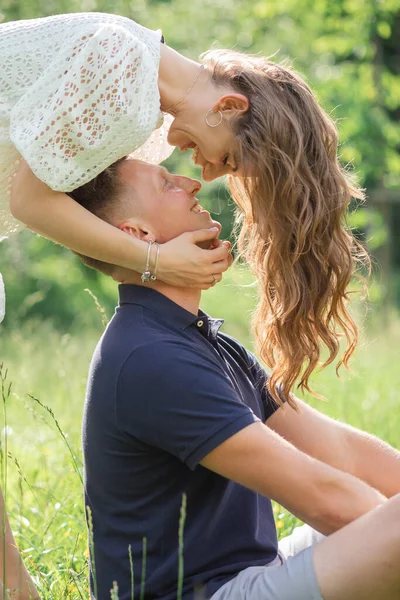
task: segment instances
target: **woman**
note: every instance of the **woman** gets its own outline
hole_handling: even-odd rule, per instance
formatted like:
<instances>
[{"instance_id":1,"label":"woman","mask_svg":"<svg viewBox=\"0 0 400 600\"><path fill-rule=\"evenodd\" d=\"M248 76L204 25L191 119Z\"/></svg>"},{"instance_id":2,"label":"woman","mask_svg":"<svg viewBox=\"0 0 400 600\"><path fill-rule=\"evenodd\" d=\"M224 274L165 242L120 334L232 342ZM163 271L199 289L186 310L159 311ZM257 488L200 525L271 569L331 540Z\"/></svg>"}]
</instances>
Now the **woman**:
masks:
<instances>
[{"instance_id":1,"label":"woman","mask_svg":"<svg viewBox=\"0 0 400 600\"><path fill-rule=\"evenodd\" d=\"M0 490L0 516L1 522L0 545L0 597L4 600L41 600L34 583L26 568L18 551L10 526L4 503L3 495ZM4 565L6 568L6 573L4 573Z\"/></svg>"},{"instance_id":2,"label":"woman","mask_svg":"<svg viewBox=\"0 0 400 600\"><path fill-rule=\"evenodd\" d=\"M257 276L260 286L260 299L254 325L260 356L272 369L268 388L279 402L275 386L280 385L281 397L294 404L290 391L300 376L300 386L309 390L309 378L319 361L321 340L330 350L326 365L338 355L338 328L343 330L348 343L342 362L346 363L356 344L357 330L345 307L348 285L361 249L342 223L351 197L362 198L362 193L350 184L337 159L337 133L333 123L320 107L306 83L291 70L266 59L223 50L204 53L201 64L191 61L159 42L162 36L127 19L113 15L86 13L0 25L1 88L0 97L0 151L3 234L9 234L20 226L10 215L5 199L22 154L36 176L29 199L18 192L30 172L23 162L14 183L10 212L31 229L84 255L143 272L148 248L94 217L63 193L86 183L112 162L132 151L136 157L155 162L167 158L172 146L194 150L194 162L201 166L205 181L228 174L230 190L239 208L239 249ZM213 286L228 265L228 248L222 245L209 252L195 247L192 233L161 246L157 277L175 285ZM205 240L217 235L211 231L201 236ZM61 193L50 195L46 184ZM162 113L168 114L162 125Z\"/></svg>"}]
</instances>

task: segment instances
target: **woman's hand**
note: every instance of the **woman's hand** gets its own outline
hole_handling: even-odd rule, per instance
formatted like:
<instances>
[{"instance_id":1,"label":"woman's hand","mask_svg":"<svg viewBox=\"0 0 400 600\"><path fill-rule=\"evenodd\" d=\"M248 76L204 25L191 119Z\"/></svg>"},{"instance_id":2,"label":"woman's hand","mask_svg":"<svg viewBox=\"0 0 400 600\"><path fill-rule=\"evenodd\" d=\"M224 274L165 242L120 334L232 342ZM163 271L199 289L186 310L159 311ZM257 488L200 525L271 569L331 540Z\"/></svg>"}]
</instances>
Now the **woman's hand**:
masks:
<instances>
[{"instance_id":1,"label":"woman's hand","mask_svg":"<svg viewBox=\"0 0 400 600\"><path fill-rule=\"evenodd\" d=\"M213 228L185 233L164 244L160 245L160 254L157 278L170 285L182 287L189 287L207 290L222 279L222 273L232 265L231 244L227 241L218 240L219 228ZM199 247L200 243L204 247L209 246L208 250Z\"/></svg>"}]
</instances>

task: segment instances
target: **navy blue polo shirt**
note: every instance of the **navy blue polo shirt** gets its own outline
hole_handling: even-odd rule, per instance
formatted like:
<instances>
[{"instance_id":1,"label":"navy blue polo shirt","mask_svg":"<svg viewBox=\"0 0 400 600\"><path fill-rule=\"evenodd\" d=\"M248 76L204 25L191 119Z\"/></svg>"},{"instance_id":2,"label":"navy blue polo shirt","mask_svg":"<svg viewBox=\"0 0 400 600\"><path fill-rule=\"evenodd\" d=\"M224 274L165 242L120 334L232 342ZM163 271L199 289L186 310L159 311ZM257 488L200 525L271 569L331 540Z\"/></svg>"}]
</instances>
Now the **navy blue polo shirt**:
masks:
<instances>
[{"instance_id":1,"label":"navy blue polo shirt","mask_svg":"<svg viewBox=\"0 0 400 600\"><path fill-rule=\"evenodd\" d=\"M131 600L133 561L134 597L139 597L143 564L143 538L146 544L145 581L145 599L176 600L179 550L178 535L182 498L185 493L187 505L183 539L184 559L183 600L192 600L199 588L207 599L240 571L250 566L267 564L277 556L277 537L270 500L201 466L200 461L229 437L258 420L265 421L278 407L265 391L266 374L254 357L238 341L219 331L222 321L213 319L200 311L196 317L153 289L132 285L120 285L120 304L95 351L90 370L83 422L83 446L85 466L85 501L92 513L94 550L91 588L96 600L108 600L114 580L119 584L119 600Z\"/></svg>"}]
</instances>

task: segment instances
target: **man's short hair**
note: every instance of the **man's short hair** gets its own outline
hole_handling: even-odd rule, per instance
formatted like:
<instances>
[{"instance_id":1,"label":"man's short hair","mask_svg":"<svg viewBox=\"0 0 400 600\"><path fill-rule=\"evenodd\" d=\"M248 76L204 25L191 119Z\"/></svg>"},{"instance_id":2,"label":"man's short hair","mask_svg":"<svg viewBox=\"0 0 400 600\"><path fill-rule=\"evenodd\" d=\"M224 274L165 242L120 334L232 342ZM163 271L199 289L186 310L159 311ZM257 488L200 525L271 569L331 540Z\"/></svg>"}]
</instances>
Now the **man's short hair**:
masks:
<instances>
[{"instance_id":1,"label":"man's short hair","mask_svg":"<svg viewBox=\"0 0 400 600\"><path fill-rule=\"evenodd\" d=\"M115 213L116 206L126 189L126 187L119 173L119 169L126 157L120 159L108 167L92 180L67 194L82 206L98 217L107 222L112 224L112 217ZM75 252L86 266L99 271L106 275L111 276L116 266Z\"/></svg>"}]
</instances>

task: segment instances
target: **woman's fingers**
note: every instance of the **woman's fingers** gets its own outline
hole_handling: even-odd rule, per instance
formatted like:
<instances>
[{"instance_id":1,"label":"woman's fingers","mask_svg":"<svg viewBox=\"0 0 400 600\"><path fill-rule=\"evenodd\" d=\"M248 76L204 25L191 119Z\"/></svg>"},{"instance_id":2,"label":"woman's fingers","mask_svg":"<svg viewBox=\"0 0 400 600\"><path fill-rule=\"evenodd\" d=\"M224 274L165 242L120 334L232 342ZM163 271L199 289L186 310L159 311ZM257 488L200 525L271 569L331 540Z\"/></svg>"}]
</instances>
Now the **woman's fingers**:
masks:
<instances>
[{"instance_id":1,"label":"woman's fingers","mask_svg":"<svg viewBox=\"0 0 400 600\"><path fill-rule=\"evenodd\" d=\"M219 247L221 246L225 246L223 247L227 248L228 252L231 252L232 248L232 243L227 240L221 240L217 238L217 239L212 240L212 245L211 243L210 249L214 249Z\"/></svg>"},{"instance_id":2,"label":"woman's fingers","mask_svg":"<svg viewBox=\"0 0 400 600\"><path fill-rule=\"evenodd\" d=\"M223 279L223 275L220 273L217 273L210 275L200 281L195 285L190 286L190 287L194 287L198 289L207 290L213 287Z\"/></svg>"},{"instance_id":3,"label":"woman's fingers","mask_svg":"<svg viewBox=\"0 0 400 600\"><path fill-rule=\"evenodd\" d=\"M231 254L232 245L229 241L225 240L221 241L222 240L216 240L217 245L214 247L220 247L221 245L225 247L228 251L227 262L228 260L228 268L232 265L233 261L233 258ZM220 266L218 262L218 261L213 263L213 267L217 267L216 270L217 272L221 266L222 270L227 270L223 268L225 264L223 260Z\"/></svg>"},{"instance_id":4,"label":"woman's fingers","mask_svg":"<svg viewBox=\"0 0 400 600\"><path fill-rule=\"evenodd\" d=\"M181 234L184 236L186 235L190 236L192 243L196 244L201 242L205 242L209 240L213 240L213 239L218 237L220 230L217 226L209 229L203 229L191 232L187 234Z\"/></svg>"},{"instance_id":5,"label":"woman's fingers","mask_svg":"<svg viewBox=\"0 0 400 600\"><path fill-rule=\"evenodd\" d=\"M221 274L227 270L232 264L233 260L232 256L229 253L227 257L222 259L223 260L218 260L212 263L212 266L211 264L213 274Z\"/></svg>"},{"instance_id":6,"label":"woman's fingers","mask_svg":"<svg viewBox=\"0 0 400 600\"><path fill-rule=\"evenodd\" d=\"M230 251L226 245L222 243L217 247L212 248L206 251L204 258L206 259L206 263L211 264L219 263L220 261L227 260L230 255Z\"/></svg>"}]
</instances>

